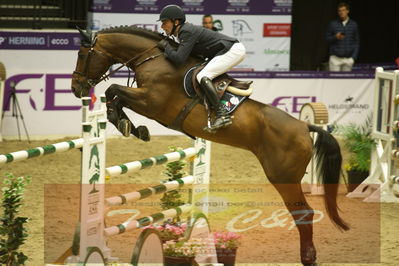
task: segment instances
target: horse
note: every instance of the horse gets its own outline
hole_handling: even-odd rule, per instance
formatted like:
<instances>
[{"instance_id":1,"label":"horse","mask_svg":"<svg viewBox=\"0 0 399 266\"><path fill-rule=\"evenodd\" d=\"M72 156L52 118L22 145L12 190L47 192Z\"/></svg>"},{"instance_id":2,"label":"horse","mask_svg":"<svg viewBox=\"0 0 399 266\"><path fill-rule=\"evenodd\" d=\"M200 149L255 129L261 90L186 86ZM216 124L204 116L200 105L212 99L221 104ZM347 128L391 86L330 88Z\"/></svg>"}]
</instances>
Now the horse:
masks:
<instances>
[{"instance_id":1,"label":"horse","mask_svg":"<svg viewBox=\"0 0 399 266\"><path fill-rule=\"evenodd\" d=\"M336 200L342 161L340 148L336 140L331 134L319 127L303 122L272 106L248 98L234 112L233 124L214 133L203 130L207 123L207 111L203 105L197 103L187 115L182 124L182 130L189 135L248 150L254 154L259 161L267 177L280 194L294 220L303 219L296 223L300 238L300 250L301 262L305 265L316 265L316 249L313 242L313 210L307 202L301 187L301 180L314 152L317 160L317 169L325 191L324 199L327 213L334 225L341 231L349 230L348 224L340 217ZM164 37L160 33L131 26L120 26L99 31L93 38L87 32L80 30L82 38L75 70L72 75L72 90L76 97L87 96L91 87L107 77L106 73L111 66L117 63L128 66L135 74L137 88L113 84L106 90L107 101L112 101L118 97L120 105L167 126L171 124L191 99L183 91L183 78L187 70L200 63L202 59L191 55L186 64L175 65L170 62L157 47L157 43ZM313 144L310 132L317 132L317 141ZM305 212L310 213L304 218L302 217Z\"/></svg>"}]
</instances>

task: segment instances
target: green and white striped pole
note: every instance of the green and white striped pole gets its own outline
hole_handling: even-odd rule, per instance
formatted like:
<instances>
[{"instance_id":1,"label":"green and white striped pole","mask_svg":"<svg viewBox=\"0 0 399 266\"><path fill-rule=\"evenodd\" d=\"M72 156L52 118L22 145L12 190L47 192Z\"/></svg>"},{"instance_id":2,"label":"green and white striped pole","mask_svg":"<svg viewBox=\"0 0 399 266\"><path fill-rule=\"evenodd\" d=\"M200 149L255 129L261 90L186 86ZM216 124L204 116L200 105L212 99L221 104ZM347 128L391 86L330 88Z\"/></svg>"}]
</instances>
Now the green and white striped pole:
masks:
<instances>
[{"instance_id":1,"label":"green and white striped pole","mask_svg":"<svg viewBox=\"0 0 399 266\"><path fill-rule=\"evenodd\" d=\"M153 166L176 161L186 158L192 157L196 155L196 150L192 147L186 149L161 155L152 157L146 159L125 163L118 166L114 166L106 168L106 177L113 177L121 175L127 173L133 173L143 169L153 167Z\"/></svg>"},{"instance_id":2,"label":"green and white striped pole","mask_svg":"<svg viewBox=\"0 0 399 266\"><path fill-rule=\"evenodd\" d=\"M83 147L83 138L57 143L34 148L0 155L0 164L15 162L50 154L55 153L64 152L72 149L79 148Z\"/></svg>"},{"instance_id":3,"label":"green and white striped pole","mask_svg":"<svg viewBox=\"0 0 399 266\"><path fill-rule=\"evenodd\" d=\"M128 221L118 225L105 228L104 232L107 237L123 233L134 229L139 228L150 225L157 222L160 222L168 218L172 218L189 212L193 209L192 208L191 204L185 204L178 207L169 209L158 213L153 214L149 216L143 217L136 220Z\"/></svg>"},{"instance_id":4,"label":"green and white striped pole","mask_svg":"<svg viewBox=\"0 0 399 266\"><path fill-rule=\"evenodd\" d=\"M194 179L193 176L187 176L182 178L160 184L156 186L150 187L136 191L108 198L106 200L107 205L112 206L116 206L143 199L149 197L153 195L164 193L173 190L177 189L186 185L190 185L194 183Z\"/></svg>"}]
</instances>

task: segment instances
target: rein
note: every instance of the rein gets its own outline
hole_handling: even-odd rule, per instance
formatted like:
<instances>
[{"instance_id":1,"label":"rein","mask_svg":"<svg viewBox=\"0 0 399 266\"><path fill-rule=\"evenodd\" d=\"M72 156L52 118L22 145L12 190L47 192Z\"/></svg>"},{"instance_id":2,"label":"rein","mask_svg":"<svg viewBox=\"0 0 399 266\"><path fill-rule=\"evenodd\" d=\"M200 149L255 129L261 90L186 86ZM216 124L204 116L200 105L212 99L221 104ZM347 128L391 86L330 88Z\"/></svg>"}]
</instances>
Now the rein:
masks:
<instances>
[{"instance_id":1,"label":"rein","mask_svg":"<svg viewBox=\"0 0 399 266\"><path fill-rule=\"evenodd\" d=\"M110 76L118 71L122 68L126 66L127 68L129 63L133 62L144 54L148 52L157 47L157 45L156 45L147 49L130 59L123 63L122 64L122 65L115 69L111 71L106 75L105 75L99 79L97 83L98 83L109 78ZM161 55L163 54L161 53L154 55L146 58L142 61L134 65L133 68L134 69L138 66L148 61Z\"/></svg>"},{"instance_id":2,"label":"rein","mask_svg":"<svg viewBox=\"0 0 399 266\"><path fill-rule=\"evenodd\" d=\"M95 80L87 78L88 70L90 64L91 58L93 53L96 52L101 55L110 58L113 62L117 62L121 60L115 60L115 58L104 53L104 52L97 50L94 49L94 45L92 46L91 46L86 59L84 71L83 73L78 71L74 71L74 73L78 74L86 78L89 85L93 87L99 83L105 80L109 79L109 77L118 71L122 68L126 66L129 70L129 78L130 80L130 69L128 65L136 60L146 53L157 47L157 45L155 45L149 48L138 54L132 58L122 63L122 65L113 70L109 71L109 73L108 74L104 74L101 78ZM146 62L162 55L164 53L160 53L148 57L137 63L133 66L133 70L137 67L145 63ZM133 82L134 84L135 79L135 77Z\"/></svg>"}]
</instances>

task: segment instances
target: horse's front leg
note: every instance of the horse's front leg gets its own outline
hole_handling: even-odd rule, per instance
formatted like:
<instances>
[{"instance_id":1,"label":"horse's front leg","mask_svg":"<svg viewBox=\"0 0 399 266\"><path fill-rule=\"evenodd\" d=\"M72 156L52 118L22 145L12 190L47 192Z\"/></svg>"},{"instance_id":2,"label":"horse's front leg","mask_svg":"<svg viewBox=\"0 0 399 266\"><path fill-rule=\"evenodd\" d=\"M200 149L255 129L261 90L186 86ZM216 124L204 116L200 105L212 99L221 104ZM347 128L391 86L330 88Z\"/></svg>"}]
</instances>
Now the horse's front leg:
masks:
<instances>
[{"instance_id":1,"label":"horse's front leg","mask_svg":"<svg viewBox=\"0 0 399 266\"><path fill-rule=\"evenodd\" d=\"M122 108L126 105L120 96L120 90L122 86L116 84L112 84L106 91L105 93L107 101L107 118L125 137L129 137L131 133L138 138L144 141L150 141L150 135L147 127L141 125L136 128L123 110Z\"/></svg>"}]
</instances>

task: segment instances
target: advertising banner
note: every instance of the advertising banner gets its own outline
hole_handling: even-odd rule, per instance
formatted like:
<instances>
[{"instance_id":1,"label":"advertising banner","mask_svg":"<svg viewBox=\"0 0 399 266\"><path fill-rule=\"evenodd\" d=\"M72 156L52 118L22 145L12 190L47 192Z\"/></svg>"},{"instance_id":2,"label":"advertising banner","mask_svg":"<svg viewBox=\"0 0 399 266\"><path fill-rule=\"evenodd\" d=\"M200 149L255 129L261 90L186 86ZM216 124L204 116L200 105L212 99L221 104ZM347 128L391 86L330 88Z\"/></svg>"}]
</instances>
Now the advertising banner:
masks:
<instances>
[{"instance_id":1,"label":"advertising banner","mask_svg":"<svg viewBox=\"0 0 399 266\"><path fill-rule=\"evenodd\" d=\"M374 79L350 78L344 78L344 76L340 78L305 78L301 77L291 78L272 78L254 79L254 92L251 98L270 104L285 111L295 117L299 119L299 113L303 104L311 102L321 102L325 104L327 108L329 116L329 120L328 124L347 124L349 123L362 124L366 118L372 114L374 94ZM306 76L310 76L308 72Z\"/></svg>"},{"instance_id":2,"label":"advertising banner","mask_svg":"<svg viewBox=\"0 0 399 266\"><path fill-rule=\"evenodd\" d=\"M246 59L235 68L244 71L289 71L290 38L291 34L291 10L292 0L227 0L223 1L199 0L179 0L171 1L141 0L134 1L128 0L114 1L94 0L90 15L91 29L99 30L113 26L128 25L133 25L156 31L163 32L158 21L161 9L168 4L175 4L181 6L186 13L187 21L196 25L202 25L202 15L213 14L214 26L222 33L236 38L246 46Z\"/></svg>"},{"instance_id":3,"label":"advertising banner","mask_svg":"<svg viewBox=\"0 0 399 266\"><path fill-rule=\"evenodd\" d=\"M179 5L186 13L201 14L237 14L241 15L248 14L255 14L268 15L272 14L287 15L291 15L292 0L217 0L219 1L211 0L92 0L91 12L112 13L159 13L162 8L167 5L172 4Z\"/></svg>"},{"instance_id":4,"label":"advertising banner","mask_svg":"<svg viewBox=\"0 0 399 266\"><path fill-rule=\"evenodd\" d=\"M54 32L34 31L28 32L0 31L0 60L5 65L7 76L5 81L4 96L4 107L5 114L2 125L2 133L4 137L18 137L18 127L15 112L18 103L21 112L16 114L22 115L29 134L38 138L43 136L54 137L80 135L81 127L81 102L70 91L72 73L75 68L77 57L79 34L72 32ZM253 88L254 92L250 98L264 103L273 105L298 118L300 107L307 102L324 102L329 109L330 123L346 123L350 122L361 123L366 116L371 112L373 93L373 74L369 72L359 73L315 72L231 72L230 74L238 79L254 80ZM147 125L152 135L168 135L181 133L170 130L155 122L126 109L127 114L136 125ZM95 92L98 97L113 83L125 85L127 81L127 73L118 71L118 75L96 86ZM108 129L108 134L121 135L110 123ZM13 88L15 88L16 102L11 97ZM22 134L22 124L20 128Z\"/></svg>"}]
</instances>

